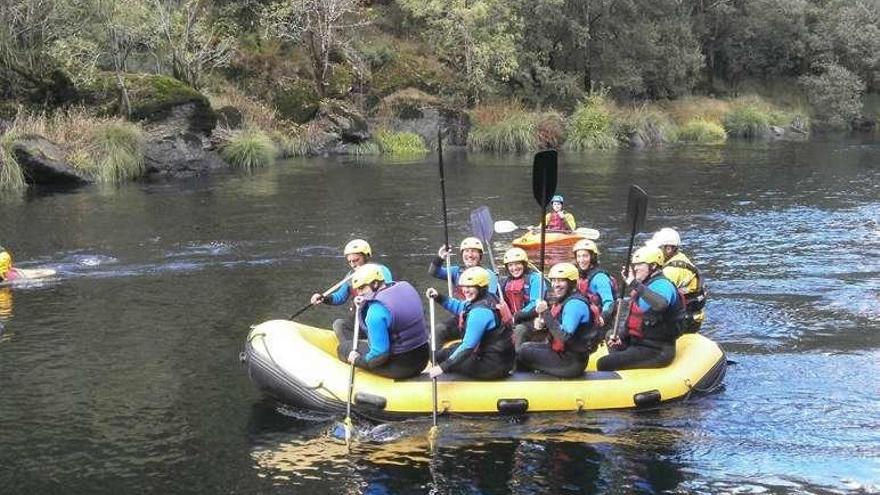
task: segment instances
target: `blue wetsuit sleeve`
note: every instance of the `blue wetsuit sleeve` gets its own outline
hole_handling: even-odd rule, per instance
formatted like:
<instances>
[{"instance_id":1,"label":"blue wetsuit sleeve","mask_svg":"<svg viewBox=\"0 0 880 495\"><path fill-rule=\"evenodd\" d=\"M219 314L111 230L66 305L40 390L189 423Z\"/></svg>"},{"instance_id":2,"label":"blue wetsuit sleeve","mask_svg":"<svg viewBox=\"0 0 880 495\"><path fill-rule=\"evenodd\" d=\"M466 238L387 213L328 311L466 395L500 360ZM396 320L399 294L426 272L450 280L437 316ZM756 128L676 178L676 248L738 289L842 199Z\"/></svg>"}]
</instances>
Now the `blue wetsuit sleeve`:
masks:
<instances>
[{"instance_id":1,"label":"blue wetsuit sleeve","mask_svg":"<svg viewBox=\"0 0 880 495\"><path fill-rule=\"evenodd\" d=\"M388 283L393 282L393 276L391 272L387 267L383 265L379 265L385 282Z\"/></svg>"},{"instance_id":2,"label":"blue wetsuit sleeve","mask_svg":"<svg viewBox=\"0 0 880 495\"><path fill-rule=\"evenodd\" d=\"M662 311L675 303L678 297L677 289L667 280L661 278L650 282L647 286L644 286L644 291L640 296L638 302L639 308L643 311L647 311L650 307L656 311Z\"/></svg>"},{"instance_id":3,"label":"blue wetsuit sleeve","mask_svg":"<svg viewBox=\"0 0 880 495\"><path fill-rule=\"evenodd\" d=\"M390 356L390 337L389 332L392 317L390 311L382 304L378 302L373 302L368 306L365 318L369 350L363 359L367 367L375 367L385 363Z\"/></svg>"},{"instance_id":4,"label":"blue wetsuit sleeve","mask_svg":"<svg viewBox=\"0 0 880 495\"><path fill-rule=\"evenodd\" d=\"M485 332L494 326L495 322L495 317L494 312L486 308L479 307L471 310L468 316L462 342L456 350L451 354L449 358L440 365L444 371L454 370L454 367L469 356L477 347L482 339Z\"/></svg>"},{"instance_id":5,"label":"blue wetsuit sleeve","mask_svg":"<svg viewBox=\"0 0 880 495\"><path fill-rule=\"evenodd\" d=\"M548 319L547 324L548 330L554 338L562 341L566 341L573 336L580 325L589 323L591 316L588 305L584 302L578 299L574 299L566 302L561 313L558 321L552 318Z\"/></svg>"},{"instance_id":6,"label":"blue wetsuit sleeve","mask_svg":"<svg viewBox=\"0 0 880 495\"><path fill-rule=\"evenodd\" d=\"M489 276L489 282L488 291L490 294L499 295L498 289L499 285L498 282L498 277L496 273L492 270L488 270Z\"/></svg>"},{"instance_id":7,"label":"blue wetsuit sleeve","mask_svg":"<svg viewBox=\"0 0 880 495\"><path fill-rule=\"evenodd\" d=\"M345 303L348 299L350 295L351 291L351 285L349 281L348 281L343 284L326 298L325 299L325 303L332 305L340 305Z\"/></svg>"},{"instance_id":8,"label":"blue wetsuit sleeve","mask_svg":"<svg viewBox=\"0 0 880 495\"><path fill-rule=\"evenodd\" d=\"M611 312L614 298L613 291L613 287L610 279L608 275L604 273L598 273L593 278L590 284L590 290L600 296L602 303L602 313Z\"/></svg>"},{"instance_id":9,"label":"blue wetsuit sleeve","mask_svg":"<svg viewBox=\"0 0 880 495\"><path fill-rule=\"evenodd\" d=\"M465 302L460 300L453 297L443 297L441 303L444 308L451 313L455 315L461 314L464 310Z\"/></svg>"},{"instance_id":10,"label":"blue wetsuit sleeve","mask_svg":"<svg viewBox=\"0 0 880 495\"><path fill-rule=\"evenodd\" d=\"M535 309L538 300L542 299L541 294L541 278L537 271L530 271L528 275L529 279L529 302L521 310L524 314Z\"/></svg>"}]
</instances>

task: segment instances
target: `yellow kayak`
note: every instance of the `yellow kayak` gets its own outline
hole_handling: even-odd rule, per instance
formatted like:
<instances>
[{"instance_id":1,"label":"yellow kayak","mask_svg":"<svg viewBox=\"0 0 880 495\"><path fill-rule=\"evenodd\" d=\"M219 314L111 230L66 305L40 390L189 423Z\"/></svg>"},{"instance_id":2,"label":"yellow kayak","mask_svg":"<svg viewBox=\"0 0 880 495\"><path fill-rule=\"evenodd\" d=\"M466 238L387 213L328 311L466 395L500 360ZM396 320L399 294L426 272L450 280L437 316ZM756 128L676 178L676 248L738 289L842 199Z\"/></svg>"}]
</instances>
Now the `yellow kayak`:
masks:
<instances>
[{"instance_id":1,"label":"yellow kayak","mask_svg":"<svg viewBox=\"0 0 880 495\"><path fill-rule=\"evenodd\" d=\"M0 285L10 285L19 282L48 278L57 274L56 270L48 268L40 269L33 269L13 268L9 276L6 280L0 281Z\"/></svg>"},{"instance_id":2,"label":"yellow kayak","mask_svg":"<svg viewBox=\"0 0 880 495\"><path fill-rule=\"evenodd\" d=\"M571 233L555 232L545 232L545 245L572 245L579 240L587 238L585 236L576 232ZM526 249L539 248L541 239L540 231L531 231L515 239L510 243L514 246Z\"/></svg>"},{"instance_id":3,"label":"yellow kayak","mask_svg":"<svg viewBox=\"0 0 880 495\"><path fill-rule=\"evenodd\" d=\"M579 378L561 379L534 372L516 372L509 378L497 381L476 381L451 373L440 375L438 382L438 408L441 413L486 414L637 408L652 407L664 402L685 397L690 394L714 391L721 385L726 369L726 357L717 344L700 334L686 334L678 339L675 360L666 368L599 372L595 370L595 361L608 352L603 345L591 356L585 373ZM251 328L241 358L248 368L249 376L262 391L287 405L324 412L345 411L350 366L336 358L337 341L333 332L287 320L272 320ZM432 409L432 385L427 373L405 380L395 380L377 376L361 369L356 369L353 410L360 415L376 419L398 419L430 413Z\"/></svg>"}]
</instances>

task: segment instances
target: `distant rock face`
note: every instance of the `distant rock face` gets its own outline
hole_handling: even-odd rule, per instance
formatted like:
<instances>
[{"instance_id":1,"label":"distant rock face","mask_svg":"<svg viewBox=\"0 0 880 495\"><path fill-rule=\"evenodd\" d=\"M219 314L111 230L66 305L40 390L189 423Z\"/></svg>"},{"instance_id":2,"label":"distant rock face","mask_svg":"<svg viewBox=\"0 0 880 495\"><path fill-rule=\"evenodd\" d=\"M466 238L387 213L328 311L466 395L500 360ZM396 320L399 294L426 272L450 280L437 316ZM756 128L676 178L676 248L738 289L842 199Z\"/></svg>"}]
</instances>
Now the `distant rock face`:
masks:
<instances>
[{"instance_id":1,"label":"distant rock face","mask_svg":"<svg viewBox=\"0 0 880 495\"><path fill-rule=\"evenodd\" d=\"M12 148L16 160L21 168L28 183L42 185L80 185L93 182L90 178L65 163L65 153L53 143L40 136L25 136L15 142Z\"/></svg>"},{"instance_id":2,"label":"distant rock face","mask_svg":"<svg viewBox=\"0 0 880 495\"><path fill-rule=\"evenodd\" d=\"M164 110L161 115L154 115L152 119L141 121L148 139L145 145L145 169L148 174L160 174L170 176L190 176L225 167L225 164L216 153L210 150L209 134L211 130L198 123L204 111L197 103L187 102ZM214 128L212 122L209 128Z\"/></svg>"},{"instance_id":3,"label":"distant rock face","mask_svg":"<svg viewBox=\"0 0 880 495\"><path fill-rule=\"evenodd\" d=\"M431 150L436 147L438 128L444 134L444 144L456 146L466 146L471 124L469 116L465 112L449 108L443 104L439 98L422 92L413 88L409 88L388 96L379 103L380 116L373 125L383 127L395 132L408 132L420 135Z\"/></svg>"},{"instance_id":4,"label":"distant rock face","mask_svg":"<svg viewBox=\"0 0 880 495\"><path fill-rule=\"evenodd\" d=\"M366 119L346 103L340 101L331 100L322 102L317 117L311 124L321 131L316 134L313 144L316 154L335 154L346 148L346 144L363 142L370 138L370 134Z\"/></svg>"}]
</instances>

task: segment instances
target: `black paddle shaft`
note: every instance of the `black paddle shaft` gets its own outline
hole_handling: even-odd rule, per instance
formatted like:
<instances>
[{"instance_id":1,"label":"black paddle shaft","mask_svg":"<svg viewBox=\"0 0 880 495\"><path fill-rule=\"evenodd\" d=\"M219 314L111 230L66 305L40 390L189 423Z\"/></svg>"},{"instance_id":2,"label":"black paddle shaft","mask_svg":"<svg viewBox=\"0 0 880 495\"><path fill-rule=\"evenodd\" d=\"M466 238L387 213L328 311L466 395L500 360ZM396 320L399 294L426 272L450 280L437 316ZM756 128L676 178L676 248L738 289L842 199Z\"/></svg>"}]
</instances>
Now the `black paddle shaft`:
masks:
<instances>
[{"instance_id":1,"label":"black paddle shaft","mask_svg":"<svg viewBox=\"0 0 880 495\"><path fill-rule=\"evenodd\" d=\"M438 156L441 192L443 214L444 234L444 244L448 249L449 245L448 222L445 186L445 179L442 148L442 135L440 127L438 126L437 138L438 140Z\"/></svg>"},{"instance_id":2,"label":"black paddle shaft","mask_svg":"<svg viewBox=\"0 0 880 495\"><path fill-rule=\"evenodd\" d=\"M554 150L546 150L537 153L534 158L532 178L533 192L535 198L542 209L540 220L541 231L540 252L540 268L543 280L545 253L545 242L546 224L545 220L547 207L556 190L558 169L557 152Z\"/></svg>"}]
</instances>

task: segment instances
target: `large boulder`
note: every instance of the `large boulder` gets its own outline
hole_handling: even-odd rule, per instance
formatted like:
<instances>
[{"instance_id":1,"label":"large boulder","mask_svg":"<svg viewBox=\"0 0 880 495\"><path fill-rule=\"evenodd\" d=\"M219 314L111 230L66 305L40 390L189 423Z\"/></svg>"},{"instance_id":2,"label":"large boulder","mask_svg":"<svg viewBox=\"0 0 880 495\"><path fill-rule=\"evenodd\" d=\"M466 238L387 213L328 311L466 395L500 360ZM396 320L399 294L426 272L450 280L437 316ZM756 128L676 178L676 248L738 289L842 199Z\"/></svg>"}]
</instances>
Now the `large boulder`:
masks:
<instances>
[{"instance_id":1,"label":"large boulder","mask_svg":"<svg viewBox=\"0 0 880 495\"><path fill-rule=\"evenodd\" d=\"M68 165L65 160L66 156L63 150L45 138L34 135L28 135L16 140L12 147L12 151L18 164L21 168L28 183L42 185L79 185L93 182L89 177Z\"/></svg>"},{"instance_id":2,"label":"large boulder","mask_svg":"<svg viewBox=\"0 0 880 495\"><path fill-rule=\"evenodd\" d=\"M408 132L417 134L421 136L430 149L436 147L436 143L438 128L442 130L445 137L444 143L455 146L466 146L468 134L471 126L470 119L466 112L454 109L446 105L437 97L425 93L415 88L408 88L392 94L384 98L377 107L376 117L371 122L372 127L380 127L395 132Z\"/></svg>"},{"instance_id":3,"label":"large boulder","mask_svg":"<svg viewBox=\"0 0 880 495\"><path fill-rule=\"evenodd\" d=\"M344 148L344 144L365 142L370 136L366 119L348 104L344 102L335 100L323 100L321 104L316 118L310 125L319 130L314 133L312 143L314 151L320 154L336 153L338 148Z\"/></svg>"}]
</instances>

